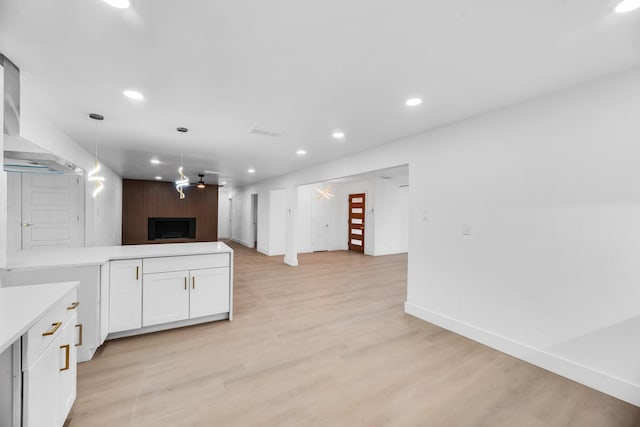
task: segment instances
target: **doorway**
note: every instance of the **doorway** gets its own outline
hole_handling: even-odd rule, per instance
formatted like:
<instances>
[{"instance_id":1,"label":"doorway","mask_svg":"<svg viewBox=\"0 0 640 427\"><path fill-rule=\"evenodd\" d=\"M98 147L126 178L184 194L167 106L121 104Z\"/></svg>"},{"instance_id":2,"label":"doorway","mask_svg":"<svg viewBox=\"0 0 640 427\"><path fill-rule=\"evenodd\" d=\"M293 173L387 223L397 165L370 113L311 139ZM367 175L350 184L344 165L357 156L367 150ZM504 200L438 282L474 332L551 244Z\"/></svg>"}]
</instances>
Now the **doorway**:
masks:
<instances>
[{"instance_id":1,"label":"doorway","mask_svg":"<svg viewBox=\"0 0 640 427\"><path fill-rule=\"evenodd\" d=\"M349 202L348 225L348 244L349 250L351 250L364 253L365 231L365 193L357 193L355 194L349 194L348 198Z\"/></svg>"},{"instance_id":2,"label":"doorway","mask_svg":"<svg viewBox=\"0 0 640 427\"><path fill-rule=\"evenodd\" d=\"M324 251L329 251L329 233L330 201L322 197L313 197L311 203L311 221L312 225L311 246L313 252Z\"/></svg>"},{"instance_id":3,"label":"doorway","mask_svg":"<svg viewBox=\"0 0 640 427\"><path fill-rule=\"evenodd\" d=\"M257 245L258 227L257 223L258 219L258 194L251 194L251 234L252 234L250 242L253 246L252 247L257 249Z\"/></svg>"}]
</instances>

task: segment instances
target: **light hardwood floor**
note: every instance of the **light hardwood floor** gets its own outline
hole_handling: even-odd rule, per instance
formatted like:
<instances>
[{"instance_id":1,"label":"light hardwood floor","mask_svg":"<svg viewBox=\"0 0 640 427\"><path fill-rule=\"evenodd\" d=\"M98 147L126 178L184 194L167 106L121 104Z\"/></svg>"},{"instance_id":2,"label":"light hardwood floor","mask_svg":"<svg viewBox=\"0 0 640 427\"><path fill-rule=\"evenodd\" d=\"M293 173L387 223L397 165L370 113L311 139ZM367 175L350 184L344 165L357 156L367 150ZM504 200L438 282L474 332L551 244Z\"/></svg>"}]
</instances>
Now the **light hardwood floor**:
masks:
<instances>
[{"instance_id":1,"label":"light hardwood floor","mask_svg":"<svg viewBox=\"0 0 640 427\"><path fill-rule=\"evenodd\" d=\"M294 268L282 264L282 257L267 257L232 243L235 250L235 318L231 323L226 321L107 342L92 361L79 365L78 396L71 415L71 427L100 426L372 426L640 426L640 409L407 315L402 312L406 294L406 255L371 257L345 251L300 255L301 266Z\"/></svg>"}]
</instances>

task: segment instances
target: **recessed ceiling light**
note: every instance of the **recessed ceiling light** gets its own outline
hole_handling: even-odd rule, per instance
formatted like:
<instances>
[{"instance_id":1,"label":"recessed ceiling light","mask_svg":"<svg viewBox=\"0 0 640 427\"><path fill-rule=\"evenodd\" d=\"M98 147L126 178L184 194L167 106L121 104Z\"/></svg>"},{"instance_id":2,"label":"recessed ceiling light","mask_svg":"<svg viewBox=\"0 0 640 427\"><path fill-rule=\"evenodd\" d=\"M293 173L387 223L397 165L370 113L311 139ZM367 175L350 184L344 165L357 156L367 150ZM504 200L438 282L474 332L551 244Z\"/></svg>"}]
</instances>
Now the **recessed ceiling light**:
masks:
<instances>
[{"instance_id":1,"label":"recessed ceiling light","mask_svg":"<svg viewBox=\"0 0 640 427\"><path fill-rule=\"evenodd\" d=\"M332 135L334 139L344 139L345 135L342 131L334 131Z\"/></svg>"},{"instance_id":2,"label":"recessed ceiling light","mask_svg":"<svg viewBox=\"0 0 640 427\"><path fill-rule=\"evenodd\" d=\"M297 150L296 153L298 155L305 155L307 153L306 150L304 150L300 149L302 150Z\"/></svg>"},{"instance_id":3,"label":"recessed ceiling light","mask_svg":"<svg viewBox=\"0 0 640 427\"><path fill-rule=\"evenodd\" d=\"M221 185L225 185L228 183L225 181L221 181L220 183Z\"/></svg>"},{"instance_id":4,"label":"recessed ceiling light","mask_svg":"<svg viewBox=\"0 0 640 427\"><path fill-rule=\"evenodd\" d=\"M248 169L248 173L255 173L255 169L251 168L252 169Z\"/></svg>"},{"instance_id":5,"label":"recessed ceiling light","mask_svg":"<svg viewBox=\"0 0 640 427\"><path fill-rule=\"evenodd\" d=\"M156 165L161 163L161 161L157 159L152 159L151 158L150 163L155 164L156 164Z\"/></svg>"},{"instance_id":6,"label":"recessed ceiling light","mask_svg":"<svg viewBox=\"0 0 640 427\"><path fill-rule=\"evenodd\" d=\"M408 106L417 106L421 104L422 103L422 99L420 98L409 98L411 99L407 99L405 103Z\"/></svg>"},{"instance_id":7,"label":"recessed ceiling light","mask_svg":"<svg viewBox=\"0 0 640 427\"><path fill-rule=\"evenodd\" d=\"M158 180L162 180L162 177L160 176L156 176L155 179Z\"/></svg>"},{"instance_id":8,"label":"recessed ceiling light","mask_svg":"<svg viewBox=\"0 0 640 427\"><path fill-rule=\"evenodd\" d=\"M144 97L140 92L133 90L124 90L123 93L125 96L133 100L140 101L144 99Z\"/></svg>"},{"instance_id":9,"label":"recessed ceiling light","mask_svg":"<svg viewBox=\"0 0 640 427\"><path fill-rule=\"evenodd\" d=\"M103 1L113 7L123 9L130 7L130 1L128 0L105 0Z\"/></svg>"},{"instance_id":10,"label":"recessed ceiling light","mask_svg":"<svg viewBox=\"0 0 640 427\"><path fill-rule=\"evenodd\" d=\"M624 13L632 11L638 8L640 8L640 0L623 0L616 6L615 11L618 13Z\"/></svg>"}]
</instances>

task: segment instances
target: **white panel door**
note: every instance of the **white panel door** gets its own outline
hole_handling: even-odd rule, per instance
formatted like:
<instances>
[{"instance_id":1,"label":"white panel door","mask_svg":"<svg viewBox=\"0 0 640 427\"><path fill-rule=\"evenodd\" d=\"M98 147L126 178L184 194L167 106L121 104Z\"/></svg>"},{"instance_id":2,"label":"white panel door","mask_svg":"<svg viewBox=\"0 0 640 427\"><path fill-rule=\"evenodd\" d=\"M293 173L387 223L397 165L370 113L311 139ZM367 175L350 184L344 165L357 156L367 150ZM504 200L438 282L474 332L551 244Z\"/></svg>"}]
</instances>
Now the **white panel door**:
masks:
<instances>
[{"instance_id":1,"label":"white panel door","mask_svg":"<svg viewBox=\"0 0 640 427\"><path fill-rule=\"evenodd\" d=\"M137 329L142 326L142 259L136 259L134 260L124 260L112 261L110 266L109 303L109 332L116 332Z\"/></svg>"},{"instance_id":2,"label":"white panel door","mask_svg":"<svg viewBox=\"0 0 640 427\"><path fill-rule=\"evenodd\" d=\"M178 272L144 274L143 299L143 326L148 326L182 320L189 319L189 271L176 271Z\"/></svg>"},{"instance_id":3,"label":"white panel door","mask_svg":"<svg viewBox=\"0 0 640 427\"><path fill-rule=\"evenodd\" d=\"M190 319L216 314L225 313L229 312L230 303L229 298L229 291L230 287L229 278L229 268L226 267L222 268L217 268L197 270L190 271L191 278L190 305Z\"/></svg>"},{"instance_id":4,"label":"white panel door","mask_svg":"<svg viewBox=\"0 0 640 427\"><path fill-rule=\"evenodd\" d=\"M22 177L22 250L39 247L81 247L84 243L84 229L80 207L82 203L82 185L80 177L71 175L28 174L23 172Z\"/></svg>"},{"instance_id":5,"label":"white panel door","mask_svg":"<svg viewBox=\"0 0 640 427\"><path fill-rule=\"evenodd\" d=\"M323 198L312 200L311 214L312 230L312 251L328 251L329 247L329 205L331 201Z\"/></svg>"}]
</instances>

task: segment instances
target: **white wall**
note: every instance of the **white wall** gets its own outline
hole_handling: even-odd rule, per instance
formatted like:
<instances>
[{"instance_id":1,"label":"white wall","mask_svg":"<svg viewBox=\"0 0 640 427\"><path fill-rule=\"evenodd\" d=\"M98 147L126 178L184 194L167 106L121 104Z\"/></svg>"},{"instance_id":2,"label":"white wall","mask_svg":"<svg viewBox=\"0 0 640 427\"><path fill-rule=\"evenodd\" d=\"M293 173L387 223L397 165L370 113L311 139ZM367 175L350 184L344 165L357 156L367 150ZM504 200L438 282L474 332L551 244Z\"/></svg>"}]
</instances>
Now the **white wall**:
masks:
<instances>
[{"instance_id":1,"label":"white wall","mask_svg":"<svg viewBox=\"0 0 640 427\"><path fill-rule=\"evenodd\" d=\"M297 241L296 239L298 253L306 253L313 252L312 245L312 204L314 200L314 194L315 190L320 184L314 183L297 187L298 196L297 197L297 212L296 219Z\"/></svg>"},{"instance_id":2,"label":"white wall","mask_svg":"<svg viewBox=\"0 0 640 427\"><path fill-rule=\"evenodd\" d=\"M348 194L365 193L365 254L376 256L408 252L408 232L409 208L408 187L399 187L408 183L408 177L399 177L391 180L386 180L369 178L347 183L334 182L303 185L298 187L297 214L297 249L299 253L312 252L313 230L312 209L316 204L321 203L329 208L328 222L329 226L329 250L348 250ZM324 188L330 184L335 197L330 200L316 200L316 188Z\"/></svg>"},{"instance_id":3,"label":"white wall","mask_svg":"<svg viewBox=\"0 0 640 427\"><path fill-rule=\"evenodd\" d=\"M6 264L7 250L7 242L6 238L7 234L7 181L6 174L2 169L0 172L0 267L4 267ZM4 68L0 63L0 148L0 160L3 160L2 164L4 164L3 156L4 150L4 77Z\"/></svg>"},{"instance_id":4,"label":"white wall","mask_svg":"<svg viewBox=\"0 0 640 427\"><path fill-rule=\"evenodd\" d=\"M30 76L26 73L21 73L21 135L28 140L53 153L76 164L87 171L94 167L94 157L67 135L62 132L38 111L38 94L31 89ZM93 187L85 185L85 240L86 246L121 245L122 205L122 179L104 164L101 171L105 178L105 188L96 199L92 198Z\"/></svg>"},{"instance_id":5,"label":"white wall","mask_svg":"<svg viewBox=\"0 0 640 427\"><path fill-rule=\"evenodd\" d=\"M640 323L640 265L636 260L640 249L640 143L640 69L635 69L380 147L305 170L264 181L254 186L261 194L275 188L295 186L409 163L410 176L409 249L407 312L640 406L640 343L636 338ZM298 220L294 214L286 228L293 230L286 257L295 258L295 226ZM297 209L297 192L288 192L287 206ZM471 226L471 236L462 236L463 223Z\"/></svg>"},{"instance_id":6,"label":"white wall","mask_svg":"<svg viewBox=\"0 0 640 427\"><path fill-rule=\"evenodd\" d=\"M640 252L640 200L638 160L640 156L640 72L636 70L442 129L415 139L414 157L419 159L419 167L410 166L411 190L411 236L407 311L626 399L640 405L640 344L630 330L640 325L640 274L636 254ZM462 224L470 224L472 236L461 236ZM421 211L429 211L429 220L421 221Z\"/></svg>"},{"instance_id":7,"label":"white wall","mask_svg":"<svg viewBox=\"0 0 640 427\"><path fill-rule=\"evenodd\" d=\"M409 244L409 189L405 184L404 180L400 181L396 179L390 180L385 180L377 179L375 182L375 196L373 217L375 238L373 252L375 256L402 253L408 252Z\"/></svg>"},{"instance_id":8,"label":"white wall","mask_svg":"<svg viewBox=\"0 0 640 427\"><path fill-rule=\"evenodd\" d=\"M269 202L269 225L268 229L269 237L269 245L267 254L271 256L276 255L284 255L285 251L285 243L286 221L287 216L286 193L286 189L278 189L276 190L271 190Z\"/></svg>"}]
</instances>

